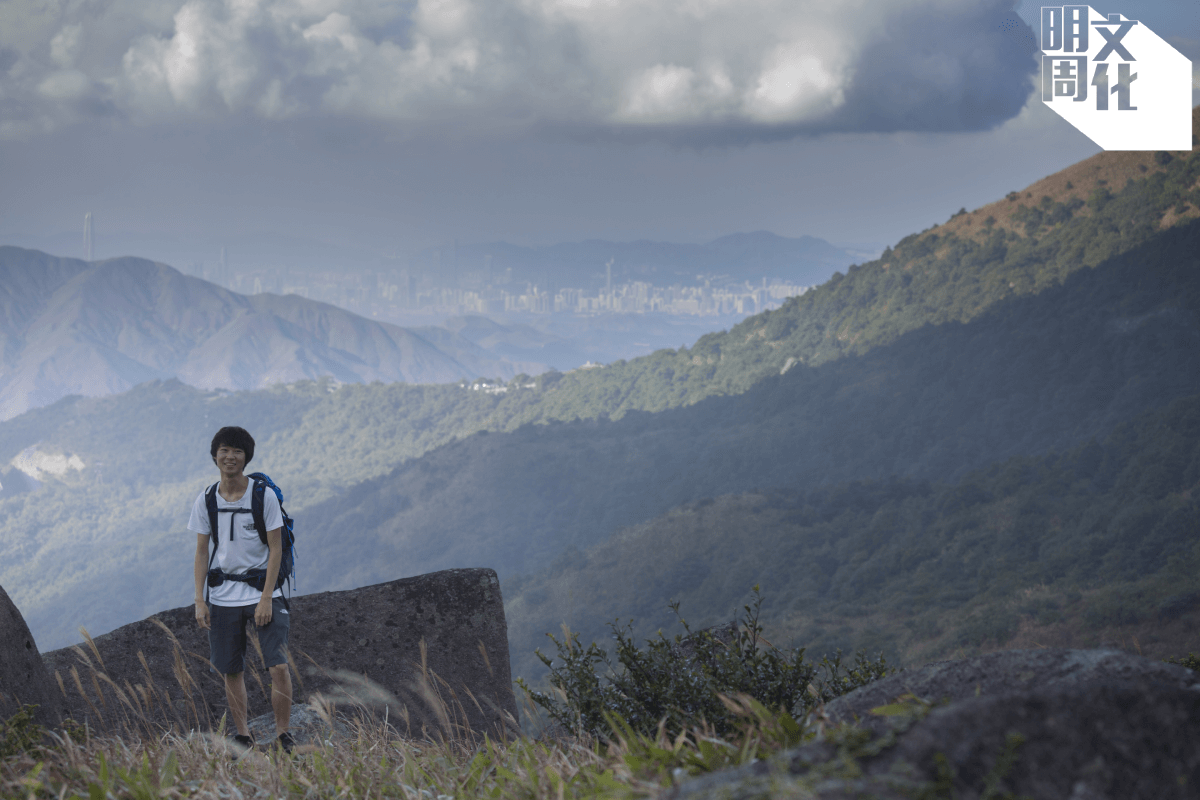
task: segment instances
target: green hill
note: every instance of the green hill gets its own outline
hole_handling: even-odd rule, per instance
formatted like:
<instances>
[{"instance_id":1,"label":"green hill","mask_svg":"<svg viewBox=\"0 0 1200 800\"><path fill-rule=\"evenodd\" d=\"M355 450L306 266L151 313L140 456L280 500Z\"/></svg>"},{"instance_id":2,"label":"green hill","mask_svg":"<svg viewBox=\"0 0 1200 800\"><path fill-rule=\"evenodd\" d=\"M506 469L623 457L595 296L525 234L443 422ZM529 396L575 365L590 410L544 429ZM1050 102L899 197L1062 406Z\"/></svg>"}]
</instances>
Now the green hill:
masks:
<instances>
[{"instance_id":1,"label":"green hill","mask_svg":"<svg viewBox=\"0 0 1200 800\"><path fill-rule=\"evenodd\" d=\"M1147 245L1167 231L1200 218L1200 150L1189 153L1102 153L974 212L956 215L945 225L908 236L875 261L856 266L776 310L751 317L726 332L707 335L690 348L659 351L651 356L568 377L560 391L531 410L525 420L588 418L603 413L616 416L633 409L655 411L696 402L711 395L741 393L760 380L797 364L816 366L847 355L866 353L922 326L969 322L1002 303L1059 286L1070 276ZM1200 109L1193 109L1193 132L1200 130Z\"/></svg>"},{"instance_id":2,"label":"green hill","mask_svg":"<svg viewBox=\"0 0 1200 800\"><path fill-rule=\"evenodd\" d=\"M639 638L680 628L667 603L675 600L694 629L737 618L755 583L767 599L763 619L775 643L807 646L813 654L866 647L908 664L967 655L1008 646L1095 646L1110 640L1161 657L1196 648L1194 628L1200 617L1200 397L1196 394L1061 454L1012 458L973 472L951 485L901 478L843 483L819 489L782 489L705 499L624 530L584 552L574 551L548 569L504 583L515 675L540 676L545 668L530 654L537 647L554 654L544 635L566 623L586 641L605 641L613 618L632 620Z\"/></svg>"},{"instance_id":3,"label":"green hill","mask_svg":"<svg viewBox=\"0 0 1200 800\"><path fill-rule=\"evenodd\" d=\"M899 475L945 481L1005 458L1068 448L1148 409L1200 391L1200 222L1165 232L1152 244L1071 277L1062 285L1000 305L969 323L928 326L869 352L763 379L747 392L658 413L630 412L620 419L526 426L506 435L478 435L446 445L310 510L311 520L325 530L356 530L354 538L323 554L322 563L334 585L381 579L394 563L416 572L464 563L486 563L505 575L530 572L571 547L587 548L621 526L634 524L688 501L760 487L795 485L812 487L841 481Z\"/></svg>"}]
</instances>

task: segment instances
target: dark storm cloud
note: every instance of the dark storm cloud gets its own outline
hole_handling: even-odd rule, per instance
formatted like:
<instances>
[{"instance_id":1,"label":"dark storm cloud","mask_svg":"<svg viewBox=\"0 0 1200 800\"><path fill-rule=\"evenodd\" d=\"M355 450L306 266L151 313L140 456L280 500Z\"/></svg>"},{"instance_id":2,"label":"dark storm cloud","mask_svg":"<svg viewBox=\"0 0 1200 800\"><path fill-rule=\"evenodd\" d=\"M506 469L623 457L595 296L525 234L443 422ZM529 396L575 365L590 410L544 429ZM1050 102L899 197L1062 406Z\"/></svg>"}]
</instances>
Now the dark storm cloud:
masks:
<instances>
[{"instance_id":1,"label":"dark storm cloud","mask_svg":"<svg viewBox=\"0 0 1200 800\"><path fill-rule=\"evenodd\" d=\"M1035 63L1020 37L1032 35L1004 2L963 3L944 0L876 0L830 4L787 0L423 0L401 3L372 0L195 0L142 3L124 0L87 4L10 0L0 6L0 50L9 66L0 73L0 137L23 138L104 114L129 124L188 124L235 115L303 121L317 117L381 121L412 129L557 127L578 134L721 143L838 131L959 131L988 129L1017 114L1027 97Z\"/></svg>"}]
</instances>

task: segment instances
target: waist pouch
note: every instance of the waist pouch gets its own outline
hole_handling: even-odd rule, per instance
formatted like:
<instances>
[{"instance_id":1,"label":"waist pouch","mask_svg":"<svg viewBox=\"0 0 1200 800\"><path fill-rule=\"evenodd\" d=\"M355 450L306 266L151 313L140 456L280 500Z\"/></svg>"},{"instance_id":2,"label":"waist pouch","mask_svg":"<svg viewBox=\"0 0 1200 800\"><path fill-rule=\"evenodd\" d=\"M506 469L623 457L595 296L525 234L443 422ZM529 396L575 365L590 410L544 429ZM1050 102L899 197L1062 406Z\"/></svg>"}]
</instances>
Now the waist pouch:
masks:
<instances>
[{"instance_id":1,"label":"waist pouch","mask_svg":"<svg viewBox=\"0 0 1200 800\"><path fill-rule=\"evenodd\" d=\"M227 580L247 583L256 590L262 591L265 587L266 569L251 569L244 573L225 573L218 568L210 570L207 575L207 584L210 588L222 585Z\"/></svg>"}]
</instances>

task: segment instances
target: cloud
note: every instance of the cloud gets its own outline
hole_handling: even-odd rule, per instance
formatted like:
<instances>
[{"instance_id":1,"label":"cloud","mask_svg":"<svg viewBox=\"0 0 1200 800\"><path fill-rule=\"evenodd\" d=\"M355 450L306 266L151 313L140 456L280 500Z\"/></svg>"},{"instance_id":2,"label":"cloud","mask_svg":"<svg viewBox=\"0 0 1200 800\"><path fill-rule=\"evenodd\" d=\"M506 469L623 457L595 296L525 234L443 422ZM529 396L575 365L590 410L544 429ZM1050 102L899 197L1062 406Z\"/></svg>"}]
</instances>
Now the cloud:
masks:
<instances>
[{"instance_id":1,"label":"cloud","mask_svg":"<svg viewBox=\"0 0 1200 800\"><path fill-rule=\"evenodd\" d=\"M0 111L10 137L106 115L130 124L194 122L241 114L271 119L328 117L382 121L408 126L480 130L537 125L676 138L716 136L771 138L823 131L960 130L988 128L1016 114L1026 99L1035 65L1020 35L1029 30L998 1L965 4L946 0L851 0L834 4L787 0L183 0L112 0L98 5L7 0L0 8Z\"/></svg>"}]
</instances>

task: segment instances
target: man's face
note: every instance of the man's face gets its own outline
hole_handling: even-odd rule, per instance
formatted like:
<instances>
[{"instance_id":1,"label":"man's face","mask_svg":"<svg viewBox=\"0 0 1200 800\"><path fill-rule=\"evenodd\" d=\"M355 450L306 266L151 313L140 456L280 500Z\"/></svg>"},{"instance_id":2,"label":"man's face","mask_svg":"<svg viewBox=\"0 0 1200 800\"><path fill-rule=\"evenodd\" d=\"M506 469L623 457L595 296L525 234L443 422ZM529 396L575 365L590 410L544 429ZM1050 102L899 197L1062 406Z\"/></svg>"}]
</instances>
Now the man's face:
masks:
<instances>
[{"instance_id":1,"label":"man's face","mask_svg":"<svg viewBox=\"0 0 1200 800\"><path fill-rule=\"evenodd\" d=\"M245 454L242 449L223 444L218 447L216 454L217 464L223 476L231 476L240 475L245 465Z\"/></svg>"}]
</instances>

